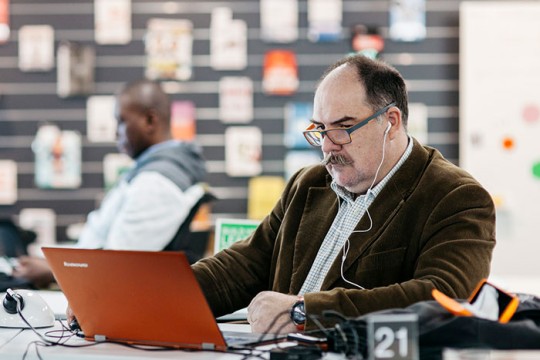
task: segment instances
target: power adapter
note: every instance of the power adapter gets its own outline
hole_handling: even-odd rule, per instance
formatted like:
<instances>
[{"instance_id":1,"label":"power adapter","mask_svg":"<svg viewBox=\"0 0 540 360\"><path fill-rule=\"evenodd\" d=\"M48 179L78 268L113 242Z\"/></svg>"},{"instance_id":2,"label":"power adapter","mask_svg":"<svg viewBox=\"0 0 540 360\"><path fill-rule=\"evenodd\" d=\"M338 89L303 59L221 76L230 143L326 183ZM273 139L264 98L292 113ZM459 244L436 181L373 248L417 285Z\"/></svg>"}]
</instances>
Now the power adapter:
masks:
<instances>
[{"instance_id":1,"label":"power adapter","mask_svg":"<svg viewBox=\"0 0 540 360\"><path fill-rule=\"evenodd\" d=\"M272 349L270 352L270 360L318 360L322 358L322 351L319 347L296 346L294 347L280 348Z\"/></svg>"}]
</instances>

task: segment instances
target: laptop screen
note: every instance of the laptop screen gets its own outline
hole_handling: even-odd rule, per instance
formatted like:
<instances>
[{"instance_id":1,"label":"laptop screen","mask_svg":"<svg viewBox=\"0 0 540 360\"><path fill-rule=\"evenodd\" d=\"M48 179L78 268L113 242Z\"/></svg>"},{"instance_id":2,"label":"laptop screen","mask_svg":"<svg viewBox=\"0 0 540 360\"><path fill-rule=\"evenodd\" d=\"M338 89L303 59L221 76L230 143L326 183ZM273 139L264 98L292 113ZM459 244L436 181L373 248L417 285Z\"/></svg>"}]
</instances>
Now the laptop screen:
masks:
<instances>
[{"instance_id":1,"label":"laptop screen","mask_svg":"<svg viewBox=\"0 0 540 360\"><path fill-rule=\"evenodd\" d=\"M225 349L226 345L211 310L184 254L180 252L159 252L62 248L42 248L45 256L61 289L64 293L87 339L94 340L105 340L183 348Z\"/></svg>"}]
</instances>

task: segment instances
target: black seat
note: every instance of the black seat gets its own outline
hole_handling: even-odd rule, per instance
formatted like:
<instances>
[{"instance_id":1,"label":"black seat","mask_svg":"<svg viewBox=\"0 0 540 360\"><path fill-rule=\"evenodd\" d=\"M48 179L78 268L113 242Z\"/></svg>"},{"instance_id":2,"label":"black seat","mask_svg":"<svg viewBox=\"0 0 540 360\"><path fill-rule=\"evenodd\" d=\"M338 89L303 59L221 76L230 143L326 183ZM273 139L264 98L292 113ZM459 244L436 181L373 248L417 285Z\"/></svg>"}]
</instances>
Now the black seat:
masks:
<instances>
[{"instance_id":1,"label":"black seat","mask_svg":"<svg viewBox=\"0 0 540 360\"><path fill-rule=\"evenodd\" d=\"M202 205L209 203L217 199L213 194L206 190L203 195L192 208L181 226L169 244L164 249L164 251L183 251L191 264L193 264L204 256L208 242L209 233L206 231L191 231L191 224L195 216Z\"/></svg>"}]
</instances>

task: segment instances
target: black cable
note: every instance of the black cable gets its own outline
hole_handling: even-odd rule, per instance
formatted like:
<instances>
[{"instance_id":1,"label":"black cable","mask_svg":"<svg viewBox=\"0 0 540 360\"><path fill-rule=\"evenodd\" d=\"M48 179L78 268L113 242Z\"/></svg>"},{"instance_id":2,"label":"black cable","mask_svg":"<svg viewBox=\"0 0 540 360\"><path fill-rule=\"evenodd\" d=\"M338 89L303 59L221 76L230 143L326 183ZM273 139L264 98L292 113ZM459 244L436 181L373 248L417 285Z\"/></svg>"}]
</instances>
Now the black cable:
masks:
<instances>
[{"instance_id":1,"label":"black cable","mask_svg":"<svg viewBox=\"0 0 540 360\"><path fill-rule=\"evenodd\" d=\"M53 341L46 338L33 327L24 316L22 312L20 300L14 296L17 306L17 313L23 321L42 341L34 341L29 343L23 355L23 360L25 359L32 344L36 346L36 354L40 360L43 360L39 351L38 346L42 346L46 347L53 346L60 346L70 348L80 348L94 346L105 343L118 345L139 350L148 351L177 351L179 349L170 347L152 347L148 348L137 345L114 341L106 340L102 342L96 342L76 345L66 344L76 333L68 329L61 320L58 320L62 327L62 330L53 330L46 332L46 336L57 338L57 341ZM234 350L228 349L226 351L205 349L205 351L213 351L222 353L224 352L244 356L242 360L252 357L257 357L263 359L267 359L262 356L270 350L259 350L252 348L235 348ZM288 311L283 311L276 316L267 328L258 339L256 343L263 343L264 337L275 324L281 315L288 314ZM275 338L267 342L279 343L279 332L289 323L285 323L280 326L275 334ZM54 335L50 335L60 331L60 336ZM240 353L241 350L246 350L250 353ZM68 332L68 336L62 335ZM190 349L180 349L184 351ZM24 330L21 330L16 336Z\"/></svg>"}]
</instances>

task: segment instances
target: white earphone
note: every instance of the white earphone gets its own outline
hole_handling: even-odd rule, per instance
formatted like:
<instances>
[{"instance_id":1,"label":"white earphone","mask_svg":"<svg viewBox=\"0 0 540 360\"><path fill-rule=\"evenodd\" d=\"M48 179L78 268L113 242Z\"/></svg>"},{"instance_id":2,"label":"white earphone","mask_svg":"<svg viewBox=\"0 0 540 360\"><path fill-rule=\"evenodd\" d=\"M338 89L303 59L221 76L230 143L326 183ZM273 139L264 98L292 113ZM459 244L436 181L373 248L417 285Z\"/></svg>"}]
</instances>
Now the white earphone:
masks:
<instances>
[{"instance_id":1,"label":"white earphone","mask_svg":"<svg viewBox=\"0 0 540 360\"><path fill-rule=\"evenodd\" d=\"M384 135L387 135L390 130L392 126L392 125L389 121L387 129L385 131Z\"/></svg>"},{"instance_id":2,"label":"white earphone","mask_svg":"<svg viewBox=\"0 0 540 360\"><path fill-rule=\"evenodd\" d=\"M378 174L383 164L385 157L385 147L387 135L393 125L389 122L384 134L383 144L382 149L382 156L381 161L377 169L372 183L366 192L366 196L369 196L374 193L372 189L375 184ZM360 289L365 289L364 287L356 283L345 278L344 273L344 264L350 248L350 242L348 237L343 246L343 251L341 265L340 269L341 271L341 277L345 282L354 286ZM369 208L365 210L370 222L370 226L364 230L355 230L350 233L362 233L367 232L371 230L373 225L373 221L369 212ZM339 229L335 229L340 233ZM338 200L338 207L339 205L339 198Z\"/></svg>"}]
</instances>

